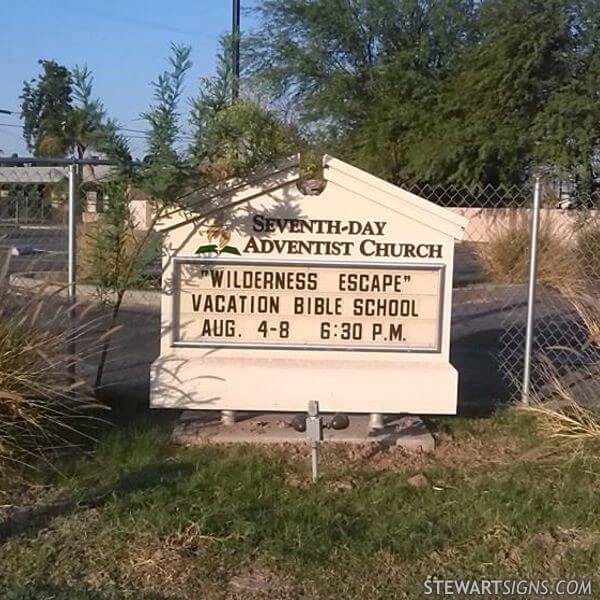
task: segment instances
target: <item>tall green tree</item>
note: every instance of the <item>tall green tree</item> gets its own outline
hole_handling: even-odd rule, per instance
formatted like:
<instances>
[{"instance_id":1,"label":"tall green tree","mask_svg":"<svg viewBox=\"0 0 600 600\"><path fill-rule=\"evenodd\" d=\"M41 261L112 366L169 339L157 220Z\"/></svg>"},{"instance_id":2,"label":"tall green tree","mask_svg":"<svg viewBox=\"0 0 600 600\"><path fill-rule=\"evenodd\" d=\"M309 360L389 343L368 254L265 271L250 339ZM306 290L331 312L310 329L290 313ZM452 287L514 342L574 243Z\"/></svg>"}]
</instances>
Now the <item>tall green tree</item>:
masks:
<instances>
[{"instance_id":1,"label":"tall green tree","mask_svg":"<svg viewBox=\"0 0 600 600\"><path fill-rule=\"evenodd\" d=\"M401 170L401 175L437 181L468 183L520 183L529 177L537 143L535 128L536 121L556 92L570 76L569 64L573 46L572 23L568 8L571 0L488 0L481 5L477 22L478 34L473 44L465 49L464 56L439 87L439 91L407 139L406 163Z\"/></svg>"},{"instance_id":2,"label":"tall green tree","mask_svg":"<svg viewBox=\"0 0 600 600\"><path fill-rule=\"evenodd\" d=\"M257 10L261 25L248 42L251 67L256 79L274 99L285 99L303 125L308 125L310 133L325 135L341 154L372 167L381 174L391 175L397 158L397 139L414 120L414 115L436 82L452 63L457 53L470 37L475 3L470 0L450 0L443 2L430 0L263 0Z\"/></svg>"},{"instance_id":3,"label":"tall green tree","mask_svg":"<svg viewBox=\"0 0 600 600\"><path fill-rule=\"evenodd\" d=\"M154 89L153 104L141 115L148 125L147 141L148 155L144 161L139 162L132 159L127 139L119 133L116 127L110 127L103 148L116 165L113 175L112 192L113 198L108 204L105 218L92 240L94 244L92 253L99 268L96 273L96 282L100 298L111 305L111 314L101 349L95 384L96 388L100 388L111 342L110 332L114 330L125 294L139 273L140 261L152 237L155 224L170 210L176 208L179 195L183 193L189 178L189 163L177 147L181 130L180 117L180 106L185 78L192 65L190 58L191 50L189 46L172 44L169 60L169 66L152 84ZM133 188L141 189L152 204L153 220L149 229L136 236L129 206L129 191Z\"/></svg>"},{"instance_id":4,"label":"tall green tree","mask_svg":"<svg viewBox=\"0 0 600 600\"><path fill-rule=\"evenodd\" d=\"M593 180L598 153L598 54L599 0L447 0L262 0L257 10L261 23L249 44L253 73L274 102L287 102L311 139L325 138L327 146L340 155L395 182L411 179L467 183L519 183L528 178L533 166L565 167L578 181Z\"/></svg>"},{"instance_id":5,"label":"tall green tree","mask_svg":"<svg viewBox=\"0 0 600 600\"><path fill-rule=\"evenodd\" d=\"M600 43L600 0L573 0L568 8L570 12L570 30L573 40L568 63L568 74L538 116L536 120L534 133L538 142L535 149L535 157L538 162L560 168L569 173L581 192L600 192Z\"/></svg>"},{"instance_id":6,"label":"tall green tree","mask_svg":"<svg viewBox=\"0 0 600 600\"><path fill-rule=\"evenodd\" d=\"M29 149L37 156L59 156L72 155L81 159L89 148L98 149L104 142L107 128L112 127L103 105L100 100L93 97L92 87L93 81L92 73L85 67L75 67L72 71L52 60L41 60L42 73L36 78L24 83L21 108L23 124L23 134Z\"/></svg>"},{"instance_id":7,"label":"tall green tree","mask_svg":"<svg viewBox=\"0 0 600 600\"><path fill-rule=\"evenodd\" d=\"M403 176L410 149L409 139L419 139L419 123L429 116L442 84L454 69L475 37L475 9L472 2L452 1L446 2L399 3L407 15L399 18L400 26L396 26L390 51L383 57L378 66L374 94L365 107L364 117L357 122L348 134L341 139L335 151L375 173L396 182Z\"/></svg>"},{"instance_id":8,"label":"tall green tree","mask_svg":"<svg viewBox=\"0 0 600 600\"><path fill-rule=\"evenodd\" d=\"M70 143L66 131L66 124L68 116L72 108L72 83L71 74L67 68L52 60L39 60L42 72L38 77L24 83L21 98L22 102L21 109L23 124L23 135L29 149L37 155L44 155L48 153L54 153L62 155L69 151Z\"/></svg>"},{"instance_id":9,"label":"tall green tree","mask_svg":"<svg viewBox=\"0 0 600 600\"><path fill-rule=\"evenodd\" d=\"M414 76L432 77L450 61L455 48L467 37L474 3L468 0L450 0L443 2L431 0L263 0L256 10L261 25L248 42L251 66L258 79L274 97L286 97L289 102L296 105L299 118L305 122L316 123L339 136L357 125L369 114L372 102L378 99L389 78L395 75L400 86L400 74L405 73L409 81Z\"/></svg>"},{"instance_id":10,"label":"tall green tree","mask_svg":"<svg viewBox=\"0 0 600 600\"><path fill-rule=\"evenodd\" d=\"M116 324L124 296L138 275L145 254L152 241L154 225L169 212L184 207L190 210L188 199L198 191L228 177L242 177L257 169L264 167L292 151L292 145L285 133L285 129L274 115L254 101L243 97L232 102L231 54L229 38L223 38L216 76L202 80L198 95L190 100L191 107L192 143L184 146L181 107L185 79L191 66L190 56L191 50L188 46L172 45L169 66L153 83L154 95L152 105L142 116L147 124L147 157L141 162L132 160L128 143L112 123L102 148L117 165L114 174L116 181L112 189L114 197L94 239L96 263L101 267L98 279L100 296L113 306L107 329L110 333ZM134 231L128 208L131 188L143 191L150 204L153 217L149 229L141 234ZM208 199L194 200L192 206L198 221L216 216L210 193ZM96 378L96 387L100 387L111 341L108 334L103 341ZM226 211L227 207L219 207L218 211Z\"/></svg>"}]
</instances>

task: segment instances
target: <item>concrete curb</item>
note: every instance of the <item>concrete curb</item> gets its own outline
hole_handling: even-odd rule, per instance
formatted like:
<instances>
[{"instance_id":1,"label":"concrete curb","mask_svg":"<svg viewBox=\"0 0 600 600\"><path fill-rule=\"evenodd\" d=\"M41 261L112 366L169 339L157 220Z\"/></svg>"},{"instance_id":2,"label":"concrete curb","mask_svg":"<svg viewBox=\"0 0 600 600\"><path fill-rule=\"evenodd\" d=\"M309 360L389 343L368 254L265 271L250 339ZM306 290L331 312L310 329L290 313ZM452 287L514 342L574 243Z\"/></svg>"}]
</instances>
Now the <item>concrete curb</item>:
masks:
<instances>
[{"instance_id":1,"label":"concrete curb","mask_svg":"<svg viewBox=\"0 0 600 600\"><path fill-rule=\"evenodd\" d=\"M518 290L526 291L527 287L526 283L505 284L489 283L478 283L462 287L454 287L452 292L453 304L462 304L483 303L496 300L500 294L515 294Z\"/></svg>"},{"instance_id":2,"label":"concrete curb","mask_svg":"<svg viewBox=\"0 0 600 600\"><path fill-rule=\"evenodd\" d=\"M67 285L63 283L56 283L56 272L26 272L10 274L9 279L9 284L12 289L24 292L39 293L61 297L67 297ZM148 310L160 310L161 292L149 290L128 290L124 297L122 307L129 307L144 308ZM83 284L77 283L77 294L78 300L100 302L96 286L89 284Z\"/></svg>"}]
</instances>

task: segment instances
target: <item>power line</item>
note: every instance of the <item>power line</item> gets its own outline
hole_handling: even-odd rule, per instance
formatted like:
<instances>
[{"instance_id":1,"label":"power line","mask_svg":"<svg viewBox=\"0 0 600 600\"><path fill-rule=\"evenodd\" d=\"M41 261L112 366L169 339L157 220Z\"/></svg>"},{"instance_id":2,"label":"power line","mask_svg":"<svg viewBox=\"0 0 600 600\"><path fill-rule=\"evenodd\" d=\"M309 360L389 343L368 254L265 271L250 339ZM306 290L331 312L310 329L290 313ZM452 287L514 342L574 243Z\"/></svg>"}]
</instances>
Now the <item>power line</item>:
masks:
<instances>
[{"instance_id":1,"label":"power line","mask_svg":"<svg viewBox=\"0 0 600 600\"><path fill-rule=\"evenodd\" d=\"M126 137L133 139L147 139L149 135L147 131L129 128L119 127L116 128L120 131L143 134L143 136L133 136L127 135ZM182 141L192 141L196 138L190 135L180 134L182 135L177 135L175 139ZM0 123L0 127L4 127L24 129L24 126L20 124Z\"/></svg>"},{"instance_id":2,"label":"power line","mask_svg":"<svg viewBox=\"0 0 600 600\"><path fill-rule=\"evenodd\" d=\"M234 103L239 98L240 77L240 20L241 4L240 0L232 0L232 53L233 74L232 99Z\"/></svg>"},{"instance_id":3,"label":"power line","mask_svg":"<svg viewBox=\"0 0 600 600\"><path fill-rule=\"evenodd\" d=\"M117 127L118 131L123 131L135 133L141 133L147 135L149 135L147 131L130 128L122 127ZM181 134L175 137L178 139L193 141L195 139L194 136L185 134Z\"/></svg>"},{"instance_id":4,"label":"power line","mask_svg":"<svg viewBox=\"0 0 600 600\"><path fill-rule=\"evenodd\" d=\"M116 128L120 131L123 131L148 135L148 132L144 130L124 127L119 126ZM16 111L12 111L7 109L0 109L0 114L13 115L18 115L23 114ZM187 134L181 134L175 137L179 139L185 139L191 141L195 140L194 136ZM21 125L4 123L0 123L0 125L10 127L24 127Z\"/></svg>"},{"instance_id":5,"label":"power line","mask_svg":"<svg viewBox=\"0 0 600 600\"><path fill-rule=\"evenodd\" d=\"M212 40L219 40L219 35L205 33L200 31L173 26L160 22L121 15L116 15L107 11L103 11L91 8L85 8L80 6L81 3L77 3L76 12L91 15L97 18L116 23L156 30L163 31L194 37L201 37Z\"/></svg>"}]
</instances>

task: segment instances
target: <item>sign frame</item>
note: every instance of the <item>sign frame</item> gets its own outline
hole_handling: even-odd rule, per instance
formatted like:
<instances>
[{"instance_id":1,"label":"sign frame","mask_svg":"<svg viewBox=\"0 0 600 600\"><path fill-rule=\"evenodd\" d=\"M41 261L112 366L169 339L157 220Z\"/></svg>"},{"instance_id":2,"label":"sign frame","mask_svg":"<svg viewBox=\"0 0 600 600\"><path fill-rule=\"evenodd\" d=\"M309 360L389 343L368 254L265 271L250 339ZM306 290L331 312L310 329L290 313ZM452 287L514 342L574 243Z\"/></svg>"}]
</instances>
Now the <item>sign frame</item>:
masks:
<instances>
[{"instance_id":1,"label":"sign frame","mask_svg":"<svg viewBox=\"0 0 600 600\"><path fill-rule=\"evenodd\" d=\"M268 350L336 351L341 352L374 352L416 354L442 354L444 302L445 296L446 265L442 263L413 263L384 261L380 262L294 260L290 259L245 259L193 256L173 256L171 319L172 328L171 335L171 348L202 348ZM194 264L281 267L309 267L400 270L404 269L439 272L439 296L437 322L437 336L435 348L421 347L402 348L385 346L365 345L341 346L333 344L269 343L214 341L185 341L179 339L180 325L179 313L181 285L181 268L182 264Z\"/></svg>"}]
</instances>

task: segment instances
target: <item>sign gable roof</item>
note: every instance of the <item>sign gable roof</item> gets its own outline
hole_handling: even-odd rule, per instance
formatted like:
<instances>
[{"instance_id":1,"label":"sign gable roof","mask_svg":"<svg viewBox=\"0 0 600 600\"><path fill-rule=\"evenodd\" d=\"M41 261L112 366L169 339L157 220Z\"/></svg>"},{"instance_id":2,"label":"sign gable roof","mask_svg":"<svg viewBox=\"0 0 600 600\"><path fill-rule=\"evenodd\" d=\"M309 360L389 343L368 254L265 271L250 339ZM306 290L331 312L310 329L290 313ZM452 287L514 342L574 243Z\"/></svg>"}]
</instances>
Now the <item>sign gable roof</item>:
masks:
<instances>
[{"instance_id":1,"label":"sign gable roof","mask_svg":"<svg viewBox=\"0 0 600 600\"><path fill-rule=\"evenodd\" d=\"M358 197L378 204L384 208L403 215L443 234L456 239L461 239L468 223L467 219L414 194L333 157L325 155L323 159L323 178L341 187ZM162 220L156 228L160 231L167 231L198 220L207 218L225 209L251 201L297 183L301 177L299 167L299 156L295 155L278 163L267 171L249 177L247 181L230 180L208 190L202 190L188 196L187 207L173 211Z\"/></svg>"},{"instance_id":2,"label":"sign gable roof","mask_svg":"<svg viewBox=\"0 0 600 600\"><path fill-rule=\"evenodd\" d=\"M325 179L380 204L384 207L398 212L456 239L461 239L468 224L467 219L417 195L368 173L331 156L325 155L323 161Z\"/></svg>"}]
</instances>

